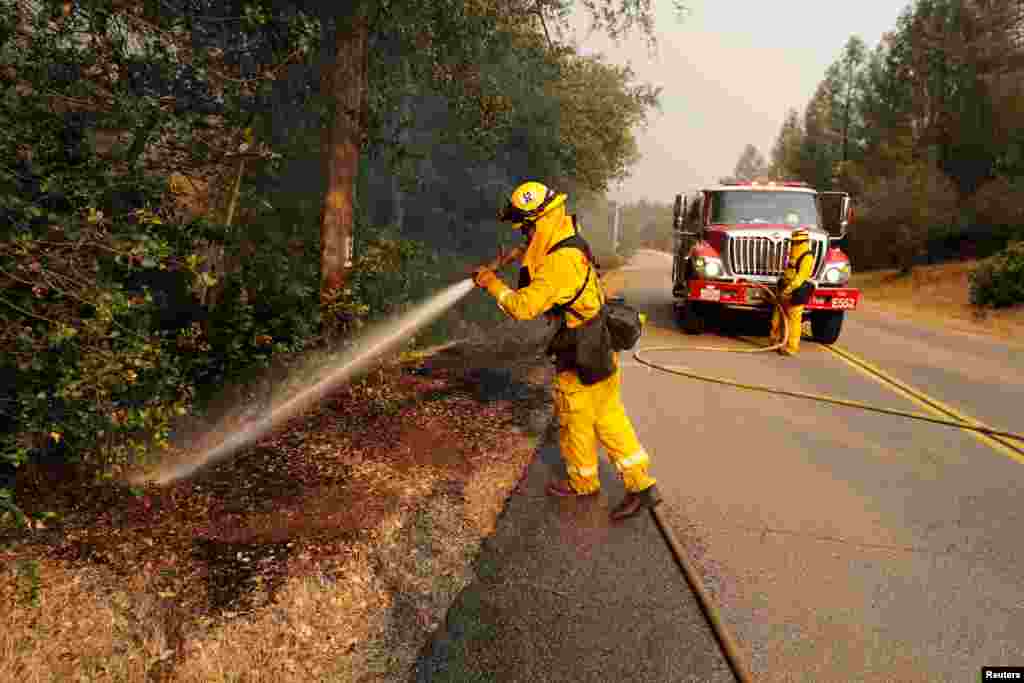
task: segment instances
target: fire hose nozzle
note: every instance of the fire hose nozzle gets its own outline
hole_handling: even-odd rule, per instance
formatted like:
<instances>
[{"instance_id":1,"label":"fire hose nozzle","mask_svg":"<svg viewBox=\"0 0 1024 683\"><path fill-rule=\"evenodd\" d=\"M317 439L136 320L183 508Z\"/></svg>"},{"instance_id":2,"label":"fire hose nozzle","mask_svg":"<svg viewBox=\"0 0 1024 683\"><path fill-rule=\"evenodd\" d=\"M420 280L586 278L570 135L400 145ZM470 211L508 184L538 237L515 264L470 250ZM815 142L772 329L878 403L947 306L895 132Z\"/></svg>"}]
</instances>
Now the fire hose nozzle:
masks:
<instances>
[{"instance_id":1,"label":"fire hose nozzle","mask_svg":"<svg viewBox=\"0 0 1024 683\"><path fill-rule=\"evenodd\" d=\"M508 251L500 250L497 258L481 266L487 270L496 271L520 258L523 254L525 250L522 246L518 246Z\"/></svg>"}]
</instances>

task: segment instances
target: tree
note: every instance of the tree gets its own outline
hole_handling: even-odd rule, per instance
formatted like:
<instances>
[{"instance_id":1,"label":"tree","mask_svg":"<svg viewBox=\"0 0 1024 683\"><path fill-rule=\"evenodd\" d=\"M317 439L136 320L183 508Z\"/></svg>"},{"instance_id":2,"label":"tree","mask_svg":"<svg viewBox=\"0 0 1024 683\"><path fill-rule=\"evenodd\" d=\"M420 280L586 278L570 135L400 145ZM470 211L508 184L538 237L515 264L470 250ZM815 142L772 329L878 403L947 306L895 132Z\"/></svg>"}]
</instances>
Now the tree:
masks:
<instances>
[{"instance_id":1,"label":"tree","mask_svg":"<svg viewBox=\"0 0 1024 683\"><path fill-rule=\"evenodd\" d=\"M747 144L738 161L734 169L733 176L738 180L745 181L754 180L763 176L769 172L769 165L759 150L753 144Z\"/></svg>"},{"instance_id":2,"label":"tree","mask_svg":"<svg viewBox=\"0 0 1024 683\"><path fill-rule=\"evenodd\" d=\"M322 66L320 91L329 99L328 119L323 129L323 142L325 186L320 235L321 261L321 302L326 303L336 297L344 284L344 273L351 263L355 209L353 197L362 149L367 131L368 73L370 18L367 3L356 0L335 21L333 38L334 62Z\"/></svg>"},{"instance_id":3,"label":"tree","mask_svg":"<svg viewBox=\"0 0 1024 683\"><path fill-rule=\"evenodd\" d=\"M551 47L555 47L548 30L549 21L566 26L571 2L564 0L466 3L454 0L425 3L413 0L384 3L377 0L352 0L346 8L323 17L327 32L324 43L333 47L333 64L326 68L322 93L329 103L328 129L325 133L325 165L328 184L324 196L321 233L322 245L321 301L329 301L344 286L346 253L352 243L354 184L358 174L359 154L366 138L367 100L374 85L368 78L373 71L369 49L371 34L387 31L416 49L404 51L407 56L418 55L428 74L455 94L466 91L479 101L487 92L475 66L487 62L480 57L500 23L535 16ZM583 7L588 11L595 27L618 39L636 28L653 39L653 13L650 0L582 0Z\"/></svg>"},{"instance_id":4,"label":"tree","mask_svg":"<svg viewBox=\"0 0 1024 683\"><path fill-rule=\"evenodd\" d=\"M851 135L855 135L853 129L857 124L857 117L856 104L859 99L860 72L863 66L866 55L866 47L862 39L857 36L850 36L840 59L842 80L840 85L841 89L842 109L842 153L841 160L844 164L850 161L850 145Z\"/></svg>"},{"instance_id":5,"label":"tree","mask_svg":"<svg viewBox=\"0 0 1024 683\"><path fill-rule=\"evenodd\" d=\"M777 179L800 179L800 153L802 148L804 134L799 118L799 112L795 109L790 109L787 113L771 153L772 159L770 169L771 174Z\"/></svg>"},{"instance_id":6,"label":"tree","mask_svg":"<svg viewBox=\"0 0 1024 683\"><path fill-rule=\"evenodd\" d=\"M0 408L15 424L0 434L0 460L17 463L51 431L85 460L123 465L150 443L161 444L175 418L258 364L323 341L308 301L321 288L324 256L315 233L324 226L329 265L346 253L337 236L360 237L340 311L347 321L387 313L434 287L440 270L464 265L429 252L407 239L417 228L439 251L492 249L498 231L492 199L522 174L535 173L600 190L627 171L636 151L632 131L655 101L656 90L634 84L630 72L549 41L543 27L558 29L557 3L526 1L345 3L182 0L136 3L114 0L68 3L0 0L0 146L0 364L15 374ZM402 196L402 235L366 222L383 197L391 205L397 168L420 182ZM205 251L226 253L223 269L211 273L202 262ZM197 301L192 292L216 280L220 298ZM321 194L325 170L338 195ZM365 89L352 88L351 74L365 74ZM579 95L563 105L560 84ZM325 203L340 220L316 216Z\"/></svg>"},{"instance_id":7,"label":"tree","mask_svg":"<svg viewBox=\"0 0 1024 683\"><path fill-rule=\"evenodd\" d=\"M567 187L568 177L559 183L568 189L603 194L611 183L622 180L639 157L634 129L645 121L648 109L657 106L659 90L645 85L632 85L632 69L607 64L603 58L567 56L563 61L560 79L550 84L551 95L558 104L561 147L576 151L572 166L574 187Z\"/></svg>"},{"instance_id":8,"label":"tree","mask_svg":"<svg viewBox=\"0 0 1024 683\"><path fill-rule=\"evenodd\" d=\"M265 143L252 137L248 105L289 61L276 50L250 40L232 52L212 44L212 33L244 33L251 23L242 15L211 17L222 6L193 1L175 9L172 0L143 4L98 0L88 3L0 2L0 81L7 95L0 103L0 258L0 355L16 369L15 428L0 435L0 459L17 464L51 432L59 434L65 448L106 465L121 466L166 438L173 416L186 413L196 398L196 378L222 360L210 358L205 311L189 290L211 283L200 267L200 244L207 239L224 242L226 233L217 198L234 207L224 181L245 163L261 172L277 163ZM244 340L257 337L252 326L237 336L225 333L225 364L267 356ZM306 50L300 28L289 19L278 24L292 55ZM209 188L209 197L181 203L172 196L177 181L192 184Z\"/></svg>"},{"instance_id":9,"label":"tree","mask_svg":"<svg viewBox=\"0 0 1024 683\"><path fill-rule=\"evenodd\" d=\"M798 163L785 153L797 136L795 122L786 121L773 154L774 167L797 168L804 179L817 183L836 178L842 188L863 196L866 208L850 246L860 250L873 240L878 248L863 263L876 266L875 256L897 255L905 268L926 239L934 244L1006 236L1019 217L1021 203L1016 198L1024 178L1024 16L1024 8L1018 0L918 0L903 11L893 28L870 53L856 37L848 40L839 59L830 66L806 109Z\"/></svg>"},{"instance_id":10,"label":"tree","mask_svg":"<svg viewBox=\"0 0 1024 683\"><path fill-rule=\"evenodd\" d=\"M896 131L910 133L913 106L911 91L906 85L911 75L906 66L906 57L909 47L902 32L891 32L884 35L881 41L867 61L861 76L859 107L863 124L861 135L862 158L873 159L880 155L890 134Z\"/></svg>"},{"instance_id":11,"label":"tree","mask_svg":"<svg viewBox=\"0 0 1024 683\"><path fill-rule=\"evenodd\" d=\"M772 151L772 172L780 176L795 176L819 188L829 188L843 172L843 166L854 158L860 129L858 106L864 51L864 41L853 35L848 41L839 59L830 65L805 109L802 126L795 111L788 113Z\"/></svg>"},{"instance_id":12,"label":"tree","mask_svg":"<svg viewBox=\"0 0 1024 683\"><path fill-rule=\"evenodd\" d=\"M515 51L490 56L479 65L480 79L491 82L490 91L501 95L497 106L486 109L475 104L460 111L428 84L418 83L403 96L417 115L404 126L405 140L401 145L392 143L399 135L391 131L390 140L369 143L365 155L370 179L360 187L359 204L367 210L360 233L368 237L379 226L396 225L392 190L395 171L391 157L404 157L402 174L414 181L403 185L404 217L401 235L426 242L458 259L491 255L496 241L509 238L508 228L493 221L495 206L514 185L526 177L539 178L581 200L584 194L603 194L610 183L625 176L635 155L634 128L643 123L648 109L656 104L657 90L633 82L631 71L594 57L583 58L570 49L551 50L543 36L514 32L497 36L511 41ZM464 131L486 128L487 136L468 137ZM356 235L356 251L365 242ZM391 71L398 71L401 62L394 63Z\"/></svg>"},{"instance_id":13,"label":"tree","mask_svg":"<svg viewBox=\"0 0 1024 683\"><path fill-rule=\"evenodd\" d=\"M949 178L933 165L925 162L913 162L900 167L898 173L877 177L871 180L862 199L864 210L864 224L872 227L873 237L884 246L885 255L891 264L899 266L903 272L909 272L916 263L925 256L925 247L931 231L940 226L950 226L957 212L957 195Z\"/></svg>"},{"instance_id":14,"label":"tree","mask_svg":"<svg viewBox=\"0 0 1024 683\"><path fill-rule=\"evenodd\" d=\"M799 171L801 178L815 187L826 189L831 187L837 163L840 159L842 143L840 97L842 90L840 65L834 63L827 69L825 77L817 88L813 97L805 109L804 122L804 129L799 160Z\"/></svg>"}]
</instances>

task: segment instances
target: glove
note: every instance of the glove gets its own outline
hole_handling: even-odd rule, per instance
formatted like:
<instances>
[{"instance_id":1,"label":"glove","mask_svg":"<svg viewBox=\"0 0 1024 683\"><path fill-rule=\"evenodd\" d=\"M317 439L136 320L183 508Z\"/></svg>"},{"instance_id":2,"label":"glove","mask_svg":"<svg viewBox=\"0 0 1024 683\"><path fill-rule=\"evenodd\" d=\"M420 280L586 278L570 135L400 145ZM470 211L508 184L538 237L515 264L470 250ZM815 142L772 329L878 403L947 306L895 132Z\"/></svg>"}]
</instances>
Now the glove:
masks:
<instances>
[{"instance_id":1,"label":"glove","mask_svg":"<svg viewBox=\"0 0 1024 683\"><path fill-rule=\"evenodd\" d=\"M497 279L497 275L491 270L485 267L480 267L473 271L472 279L478 287L485 289L493 282Z\"/></svg>"}]
</instances>

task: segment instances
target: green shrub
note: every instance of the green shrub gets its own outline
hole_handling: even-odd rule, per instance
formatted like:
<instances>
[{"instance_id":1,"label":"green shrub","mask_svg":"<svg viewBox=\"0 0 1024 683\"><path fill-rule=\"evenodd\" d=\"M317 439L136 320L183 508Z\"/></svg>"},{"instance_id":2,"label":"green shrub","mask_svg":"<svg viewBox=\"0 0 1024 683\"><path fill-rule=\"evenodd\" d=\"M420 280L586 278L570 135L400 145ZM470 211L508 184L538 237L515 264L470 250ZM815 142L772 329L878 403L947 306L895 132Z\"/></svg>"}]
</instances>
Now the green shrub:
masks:
<instances>
[{"instance_id":1,"label":"green shrub","mask_svg":"<svg viewBox=\"0 0 1024 683\"><path fill-rule=\"evenodd\" d=\"M317 306L318 272L315 240L298 239L298 234L309 224L298 218L294 226L282 226L270 215L246 224L226 246L230 259L240 263L239 269L226 275L221 283L216 306L210 311L205 330L194 329L181 340L183 350L199 351L188 359L188 378L197 388L197 397L202 405L222 392L223 386L267 369L275 355L300 353L313 343L317 335L319 311Z\"/></svg>"},{"instance_id":2,"label":"green shrub","mask_svg":"<svg viewBox=\"0 0 1024 683\"><path fill-rule=\"evenodd\" d=\"M421 243L382 234L377 230L377 236L360 243L352 267L348 272L344 288L331 294L323 305L324 332L329 335L349 336L357 333L365 324L399 313L411 303L417 302L432 294L441 286L442 280L440 259Z\"/></svg>"},{"instance_id":3,"label":"green shrub","mask_svg":"<svg viewBox=\"0 0 1024 683\"><path fill-rule=\"evenodd\" d=\"M1024 302L1024 242L1013 242L1004 251L979 263L970 274L970 299L972 303L982 306L989 306L997 308L1012 306Z\"/></svg>"}]
</instances>

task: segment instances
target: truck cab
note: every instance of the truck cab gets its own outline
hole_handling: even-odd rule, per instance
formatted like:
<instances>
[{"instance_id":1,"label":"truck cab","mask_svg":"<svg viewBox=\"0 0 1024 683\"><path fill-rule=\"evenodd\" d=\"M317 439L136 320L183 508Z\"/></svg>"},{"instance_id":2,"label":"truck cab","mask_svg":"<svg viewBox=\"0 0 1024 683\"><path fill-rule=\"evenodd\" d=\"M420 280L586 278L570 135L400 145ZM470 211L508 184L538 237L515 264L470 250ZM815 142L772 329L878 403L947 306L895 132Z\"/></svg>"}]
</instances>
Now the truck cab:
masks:
<instances>
[{"instance_id":1,"label":"truck cab","mask_svg":"<svg viewBox=\"0 0 1024 683\"><path fill-rule=\"evenodd\" d=\"M810 233L814 265L811 278L816 290L804 310L804 320L810 320L813 340L830 345L839 338L846 311L857 309L860 298L859 290L847 286L852 272L849 258L839 246L853 217L851 197L845 192L819 192L802 182L749 181L723 184L705 188L686 197L677 194L674 209L674 246L672 290L677 320L687 333L701 333L706 323L727 308L770 315L773 303L764 288L774 289L786 266L792 231L803 228Z\"/></svg>"}]
</instances>

